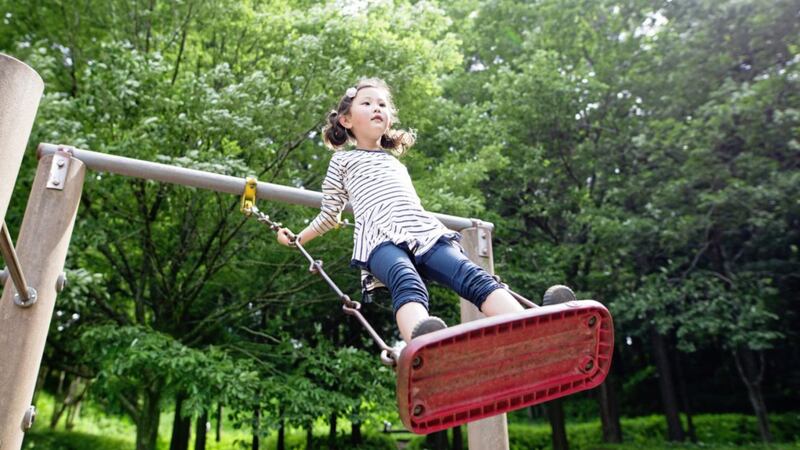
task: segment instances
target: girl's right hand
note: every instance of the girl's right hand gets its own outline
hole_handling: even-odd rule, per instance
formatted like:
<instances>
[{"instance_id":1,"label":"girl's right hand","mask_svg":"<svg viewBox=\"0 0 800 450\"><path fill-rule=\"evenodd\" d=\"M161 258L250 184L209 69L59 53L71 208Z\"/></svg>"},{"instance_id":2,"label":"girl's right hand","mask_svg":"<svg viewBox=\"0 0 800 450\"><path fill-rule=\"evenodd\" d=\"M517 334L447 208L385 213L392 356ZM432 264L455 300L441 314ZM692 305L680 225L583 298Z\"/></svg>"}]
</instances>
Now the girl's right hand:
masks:
<instances>
[{"instance_id":1,"label":"girl's right hand","mask_svg":"<svg viewBox=\"0 0 800 450\"><path fill-rule=\"evenodd\" d=\"M293 246L295 239L295 235L287 228L280 228L277 233L277 239L280 244L289 247Z\"/></svg>"}]
</instances>

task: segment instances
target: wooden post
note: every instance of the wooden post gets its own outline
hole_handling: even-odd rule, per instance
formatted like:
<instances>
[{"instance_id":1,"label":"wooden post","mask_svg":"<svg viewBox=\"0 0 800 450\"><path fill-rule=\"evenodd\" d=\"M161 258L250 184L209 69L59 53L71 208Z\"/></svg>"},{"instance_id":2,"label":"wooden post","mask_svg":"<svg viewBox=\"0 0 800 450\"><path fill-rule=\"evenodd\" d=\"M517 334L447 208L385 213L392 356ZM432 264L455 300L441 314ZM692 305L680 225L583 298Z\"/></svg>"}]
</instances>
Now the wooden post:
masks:
<instances>
[{"instance_id":1,"label":"wooden post","mask_svg":"<svg viewBox=\"0 0 800 450\"><path fill-rule=\"evenodd\" d=\"M33 69L14 58L0 53L0 224L4 220L24 153L44 87L42 79Z\"/></svg>"},{"instance_id":2,"label":"wooden post","mask_svg":"<svg viewBox=\"0 0 800 450\"><path fill-rule=\"evenodd\" d=\"M468 446L470 450L509 450L509 445L506 413L467 424L468 436ZM492 247L492 225L475 220L475 227L460 230L463 237L462 244L468 257L474 262L484 268L490 273L494 275ZM485 317L474 305L461 298L461 319L462 323Z\"/></svg>"},{"instance_id":3,"label":"wooden post","mask_svg":"<svg viewBox=\"0 0 800 450\"><path fill-rule=\"evenodd\" d=\"M85 171L83 163L74 158L62 166L56 165L54 175L60 171L65 176L57 185L63 189L53 189L46 187L51 175L51 163L58 155L48 155L40 160L17 242L17 252L29 285L36 290L36 302L26 308L15 304L14 297L16 290L10 280L6 283L0 302L0 354L2 358L0 365L0 450L17 450L21 448L24 430L30 426L30 407L57 293L63 283L62 273L83 186Z\"/></svg>"}]
</instances>

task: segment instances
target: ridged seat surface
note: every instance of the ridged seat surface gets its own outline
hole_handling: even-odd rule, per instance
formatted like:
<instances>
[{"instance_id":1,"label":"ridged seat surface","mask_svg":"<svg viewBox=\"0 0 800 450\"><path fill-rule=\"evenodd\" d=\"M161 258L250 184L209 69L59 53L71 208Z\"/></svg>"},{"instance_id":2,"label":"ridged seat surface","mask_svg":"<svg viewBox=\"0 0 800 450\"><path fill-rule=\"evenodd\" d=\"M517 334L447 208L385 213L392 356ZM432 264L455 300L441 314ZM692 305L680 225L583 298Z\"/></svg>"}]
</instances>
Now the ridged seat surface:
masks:
<instances>
[{"instance_id":1,"label":"ridged seat surface","mask_svg":"<svg viewBox=\"0 0 800 450\"><path fill-rule=\"evenodd\" d=\"M601 303L591 300L581 300L552 306L530 309L518 314L491 317L458 325L418 337L401 352L397 368L397 398L401 418L407 429L416 433L425 434L561 397L597 386L604 380L609 371L613 349L613 325L611 315Z\"/></svg>"}]
</instances>

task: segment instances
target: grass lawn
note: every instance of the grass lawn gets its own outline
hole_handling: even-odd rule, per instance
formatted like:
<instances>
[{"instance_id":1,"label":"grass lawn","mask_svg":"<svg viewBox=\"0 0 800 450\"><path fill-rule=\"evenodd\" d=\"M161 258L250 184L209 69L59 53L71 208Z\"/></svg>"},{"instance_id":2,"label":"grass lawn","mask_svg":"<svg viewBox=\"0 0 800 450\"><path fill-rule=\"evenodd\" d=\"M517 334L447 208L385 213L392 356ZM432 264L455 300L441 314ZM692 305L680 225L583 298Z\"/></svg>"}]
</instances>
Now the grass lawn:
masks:
<instances>
[{"instance_id":1,"label":"grass lawn","mask_svg":"<svg viewBox=\"0 0 800 450\"><path fill-rule=\"evenodd\" d=\"M84 403L72 430L64 430L64 417L56 429L50 429L49 424L53 414L54 398L46 393L41 393L36 400L38 415L32 431L26 435L22 448L26 450L134 450L135 427L127 416L109 416L90 402ZM595 435L598 424L592 422L568 424L568 431L586 429L570 438L570 448L576 450L637 450L641 449L666 450L800 450L800 437L796 433L797 427L790 424L781 437L785 441L795 441L770 445L739 443L704 442L697 444L670 444L662 441L663 437L654 432L653 423L661 423L664 419L657 416L623 420L623 429L628 442L623 444L597 444L586 440L586 435ZM512 429L511 450L549 449L549 426L545 424L522 424L514 423ZM216 442L214 427L208 433L206 450L250 448L252 437L249 430L236 429L224 419L220 442ZM398 449L420 450L425 448L422 437L403 432L383 437L396 441ZM158 450L168 450L173 417L173 413L169 411L161 414L158 444ZM722 422L733 422L733 428L742 428L740 417L713 416L698 416L696 423L708 422L703 428L724 428ZM305 449L305 431L291 428L287 433L287 449ZM319 422L315 427L315 433L318 444L313 448L322 450L327 449L327 428L325 423ZM275 449L275 432L262 440L261 449ZM703 434L698 427L698 436L708 442L721 435L707 432ZM799 416L795 414L783 415L782 422L795 422ZM349 432L349 424L341 419L340 432ZM521 434L537 435L534 444L530 437L520 440ZM364 434L379 434L379 430L364 428ZM736 432L730 439L742 437L741 432ZM754 441L752 434L745 440ZM194 448L193 436L189 448ZM641 422L648 426L635 425Z\"/></svg>"}]
</instances>

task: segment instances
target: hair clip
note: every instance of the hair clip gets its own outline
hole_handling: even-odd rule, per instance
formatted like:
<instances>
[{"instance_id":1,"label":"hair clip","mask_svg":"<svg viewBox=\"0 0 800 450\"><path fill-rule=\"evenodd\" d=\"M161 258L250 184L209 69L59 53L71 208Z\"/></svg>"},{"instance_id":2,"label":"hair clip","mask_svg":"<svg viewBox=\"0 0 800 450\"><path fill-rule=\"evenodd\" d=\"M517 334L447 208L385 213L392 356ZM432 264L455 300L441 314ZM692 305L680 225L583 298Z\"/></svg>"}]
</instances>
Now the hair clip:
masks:
<instances>
[{"instance_id":1,"label":"hair clip","mask_svg":"<svg viewBox=\"0 0 800 450\"><path fill-rule=\"evenodd\" d=\"M352 98L351 99L355 97L357 93L357 89L355 87L351 87L346 90L345 94L348 98Z\"/></svg>"}]
</instances>

